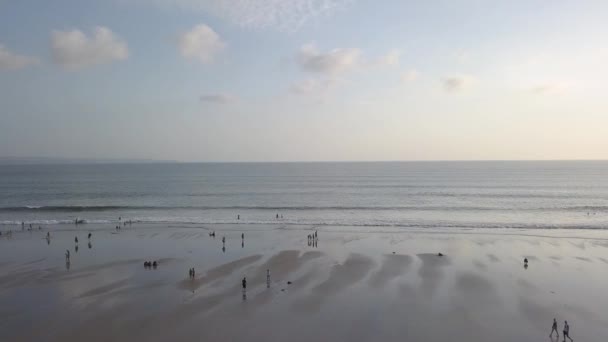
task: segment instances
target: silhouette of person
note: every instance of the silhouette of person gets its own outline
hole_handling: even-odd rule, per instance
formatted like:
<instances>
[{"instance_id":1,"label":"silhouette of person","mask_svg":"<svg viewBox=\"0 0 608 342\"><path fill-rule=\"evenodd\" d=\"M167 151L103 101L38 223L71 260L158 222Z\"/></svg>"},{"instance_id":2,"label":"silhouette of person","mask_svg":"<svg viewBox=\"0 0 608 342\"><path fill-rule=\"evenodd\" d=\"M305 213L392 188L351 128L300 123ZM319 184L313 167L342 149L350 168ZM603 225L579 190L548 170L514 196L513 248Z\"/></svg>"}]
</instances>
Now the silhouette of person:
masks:
<instances>
[{"instance_id":1,"label":"silhouette of person","mask_svg":"<svg viewBox=\"0 0 608 342\"><path fill-rule=\"evenodd\" d=\"M79 249L79 247L77 244L75 247L75 252L77 253Z\"/></svg>"},{"instance_id":2,"label":"silhouette of person","mask_svg":"<svg viewBox=\"0 0 608 342\"><path fill-rule=\"evenodd\" d=\"M78 239L76 236L75 238L75 242L77 245L78 241Z\"/></svg>"},{"instance_id":3,"label":"silhouette of person","mask_svg":"<svg viewBox=\"0 0 608 342\"><path fill-rule=\"evenodd\" d=\"M222 248L222 252L224 252L225 254L226 249L224 245Z\"/></svg>"},{"instance_id":4,"label":"silhouette of person","mask_svg":"<svg viewBox=\"0 0 608 342\"><path fill-rule=\"evenodd\" d=\"M267 288L270 288L270 271L271 270L267 269Z\"/></svg>"},{"instance_id":5,"label":"silhouette of person","mask_svg":"<svg viewBox=\"0 0 608 342\"><path fill-rule=\"evenodd\" d=\"M569 325L567 321L565 321L563 329L563 341L565 342L566 340L566 336L571 342L573 341L569 335L569 331L570 329Z\"/></svg>"},{"instance_id":6,"label":"silhouette of person","mask_svg":"<svg viewBox=\"0 0 608 342\"><path fill-rule=\"evenodd\" d=\"M240 220L240 215L237 215L237 220Z\"/></svg>"},{"instance_id":7,"label":"silhouette of person","mask_svg":"<svg viewBox=\"0 0 608 342\"><path fill-rule=\"evenodd\" d=\"M277 212L276 217L277 220L279 218L279 214Z\"/></svg>"},{"instance_id":8,"label":"silhouette of person","mask_svg":"<svg viewBox=\"0 0 608 342\"><path fill-rule=\"evenodd\" d=\"M88 242L88 248L91 249L92 247L92 246L91 242Z\"/></svg>"},{"instance_id":9,"label":"silhouette of person","mask_svg":"<svg viewBox=\"0 0 608 342\"><path fill-rule=\"evenodd\" d=\"M554 318L552 326L552 331L551 329L550 337L552 337L554 331L557 335L557 339L558 337L559 339L558 326L556 319Z\"/></svg>"},{"instance_id":10,"label":"silhouette of person","mask_svg":"<svg viewBox=\"0 0 608 342\"><path fill-rule=\"evenodd\" d=\"M242 238L244 241L244 234L243 232L241 236Z\"/></svg>"},{"instance_id":11,"label":"silhouette of person","mask_svg":"<svg viewBox=\"0 0 608 342\"><path fill-rule=\"evenodd\" d=\"M90 232L88 235L88 239L91 239L92 235Z\"/></svg>"},{"instance_id":12,"label":"silhouette of person","mask_svg":"<svg viewBox=\"0 0 608 342\"><path fill-rule=\"evenodd\" d=\"M247 285L247 281L245 276L242 281L242 286L243 290L246 290Z\"/></svg>"}]
</instances>

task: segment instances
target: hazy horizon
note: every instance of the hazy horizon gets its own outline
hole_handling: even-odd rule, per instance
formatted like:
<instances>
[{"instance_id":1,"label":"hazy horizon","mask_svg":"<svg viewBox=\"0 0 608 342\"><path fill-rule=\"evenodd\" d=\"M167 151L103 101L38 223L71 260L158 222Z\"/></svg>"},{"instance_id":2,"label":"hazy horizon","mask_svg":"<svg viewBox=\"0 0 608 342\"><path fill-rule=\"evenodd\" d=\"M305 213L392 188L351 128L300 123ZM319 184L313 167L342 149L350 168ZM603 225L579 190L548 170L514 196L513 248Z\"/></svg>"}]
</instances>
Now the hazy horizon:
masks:
<instances>
[{"instance_id":1,"label":"hazy horizon","mask_svg":"<svg viewBox=\"0 0 608 342\"><path fill-rule=\"evenodd\" d=\"M20 158L113 159L135 159L189 162L423 161L500 160L608 160L608 100L603 86L608 75L607 21L608 1L483 3L475 0L422 2L342 0L119 0L78 2L67 0L48 2L25 0L17 2L0 1L0 155Z\"/></svg>"}]
</instances>

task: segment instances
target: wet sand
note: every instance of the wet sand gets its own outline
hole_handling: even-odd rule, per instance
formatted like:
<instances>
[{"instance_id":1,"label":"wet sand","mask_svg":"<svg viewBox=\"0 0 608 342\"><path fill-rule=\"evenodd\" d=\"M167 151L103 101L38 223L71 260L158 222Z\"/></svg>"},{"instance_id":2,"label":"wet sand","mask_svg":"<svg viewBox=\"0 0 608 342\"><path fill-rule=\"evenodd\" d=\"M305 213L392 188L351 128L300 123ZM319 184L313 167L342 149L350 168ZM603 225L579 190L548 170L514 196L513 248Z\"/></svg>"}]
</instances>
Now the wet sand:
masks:
<instances>
[{"instance_id":1,"label":"wet sand","mask_svg":"<svg viewBox=\"0 0 608 342\"><path fill-rule=\"evenodd\" d=\"M12 233L12 238L0 237L0 341L312 341L548 341L553 317L558 319L560 331L564 320L569 320L572 338L577 341L608 341L608 237L601 231L579 230L425 230L421 229L376 231L372 228L344 227L245 226L233 225L197 226L134 225L117 232L101 225L43 227L42 231ZM308 244L306 236L316 229L320 230L317 246ZM146 259L160 263L156 269L144 269ZM187 270L193 266L196 270L196 279L189 279ZM67 248L71 253L71 263L66 265L64 255ZM243 276L249 281L246 292L240 287ZM528 269L523 267L524 256L530 261ZM50 244L44 238L47 231L51 232ZM222 236L226 237L226 249L222 251ZM74 241L75 235L80 239L77 252ZM207 234L213 229L217 234L214 239ZM266 270L270 270L271 278L267 284ZM86 235L93 234L89 247Z\"/></svg>"}]
</instances>

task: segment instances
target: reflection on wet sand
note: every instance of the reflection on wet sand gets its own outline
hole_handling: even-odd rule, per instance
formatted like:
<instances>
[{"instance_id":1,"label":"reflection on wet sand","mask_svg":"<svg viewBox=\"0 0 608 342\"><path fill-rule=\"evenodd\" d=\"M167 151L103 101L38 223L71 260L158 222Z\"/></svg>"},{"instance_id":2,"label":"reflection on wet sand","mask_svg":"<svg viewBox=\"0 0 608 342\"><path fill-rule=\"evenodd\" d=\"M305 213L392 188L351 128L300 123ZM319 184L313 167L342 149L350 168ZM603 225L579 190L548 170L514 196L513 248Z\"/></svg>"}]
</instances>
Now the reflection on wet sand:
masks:
<instances>
[{"instance_id":1,"label":"reflection on wet sand","mask_svg":"<svg viewBox=\"0 0 608 342\"><path fill-rule=\"evenodd\" d=\"M364 255L352 253L343 264L334 265L327 280L312 288L310 295L295 302L294 309L298 311L311 312L317 311L328 297L348 288L354 285L365 278L374 265L374 260Z\"/></svg>"},{"instance_id":2,"label":"reflection on wet sand","mask_svg":"<svg viewBox=\"0 0 608 342\"><path fill-rule=\"evenodd\" d=\"M412 257L408 255L388 254L390 255L384 255L381 268L372 275L369 282L371 287L376 288L380 288L384 287L387 283L396 278L404 274L408 269L412 262Z\"/></svg>"}]
</instances>

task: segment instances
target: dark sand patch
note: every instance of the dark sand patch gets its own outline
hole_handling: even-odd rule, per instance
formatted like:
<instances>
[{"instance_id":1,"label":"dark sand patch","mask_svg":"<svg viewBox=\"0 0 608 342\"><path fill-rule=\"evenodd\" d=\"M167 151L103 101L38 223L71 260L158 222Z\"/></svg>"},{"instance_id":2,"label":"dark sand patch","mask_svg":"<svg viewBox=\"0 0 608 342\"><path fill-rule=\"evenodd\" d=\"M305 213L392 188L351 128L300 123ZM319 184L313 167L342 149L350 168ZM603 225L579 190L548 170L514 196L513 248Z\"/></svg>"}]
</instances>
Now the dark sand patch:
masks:
<instances>
[{"instance_id":1,"label":"dark sand patch","mask_svg":"<svg viewBox=\"0 0 608 342\"><path fill-rule=\"evenodd\" d=\"M186 279L179 282L178 287L185 290L193 291L204 285L223 278L231 274L235 271L258 261L262 258L262 255L254 255L242 258L219 266L207 271L205 275L196 279Z\"/></svg>"},{"instance_id":2,"label":"dark sand patch","mask_svg":"<svg viewBox=\"0 0 608 342\"><path fill-rule=\"evenodd\" d=\"M496 255L492 254L487 254L488 259L492 262L500 262L500 260Z\"/></svg>"},{"instance_id":3,"label":"dark sand patch","mask_svg":"<svg viewBox=\"0 0 608 342\"><path fill-rule=\"evenodd\" d=\"M125 279L117 281L101 286L92 289L84 292L78 296L76 297L80 298L83 298L100 295L108 293L123 287L130 282L128 278Z\"/></svg>"},{"instance_id":4,"label":"dark sand patch","mask_svg":"<svg viewBox=\"0 0 608 342\"><path fill-rule=\"evenodd\" d=\"M473 265L479 269L480 270L485 271L487 269L487 265L479 260L473 260Z\"/></svg>"},{"instance_id":5,"label":"dark sand patch","mask_svg":"<svg viewBox=\"0 0 608 342\"><path fill-rule=\"evenodd\" d=\"M465 301L472 301L478 304L483 304L485 305L496 302L496 298L494 286L485 278L477 274L469 272L459 274L456 278L455 289L463 295Z\"/></svg>"},{"instance_id":6,"label":"dark sand patch","mask_svg":"<svg viewBox=\"0 0 608 342\"><path fill-rule=\"evenodd\" d=\"M369 281L370 286L374 288L379 288L383 287L390 281L395 278L396 278L405 273L412 262L412 257L408 255L389 254L384 256L381 268L376 272L372 275Z\"/></svg>"},{"instance_id":7,"label":"dark sand patch","mask_svg":"<svg viewBox=\"0 0 608 342\"><path fill-rule=\"evenodd\" d=\"M323 253L316 251L308 251L300 255L300 252L295 250L288 250L286 251L282 251L269 258L264 264L259 267L252 278L247 282L253 287L262 284L266 284L267 270L270 270L271 277L271 281L286 281L285 277L290 274L297 271L309 261L321 257Z\"/></svg>"},{"instance_id":8,"label":"dark sand patch","mask_svg":"<svg viewBox=\"0 0 608 342\"><path fill-rule=\"evenodd\" d=\"M42 258L38 259L31 261L21 264L23 266L31 265L34 264L39 263L46 260L46 258Z\"/></svg>"},{"instance_id":9,"label":"dark sand patch","mask_svg":"<svg viewBox=\"0 0 608 342\"><path fill-rule=\"evenodd\" d=\"M525 279L521 278L520 277L517 281L518 286L525 290L527 292L533 293L537 293L541 290L539 288Z\"/></svg>"},{"instance_id":10,"label":"dark sand patch","mask_svg":"<svg viewBox=\"0 0 608 342\"><path fill-rule=\"evenodd\" d=\"M298 300L294 303L293 307L296 311L310 313L318 311L323 303L328 297L348 288L365 278L375 264L372 258L359 254L351 254L343 264L334 265L328 279L322 283L312 288L310 297Z\"/></svg>"},{"instance_id":11,"label":"dark sand patch","mask_svg":"<svg viewBox=\"0 0 608 342\"><path fill-rule=\"evenodd\" d=\"M434 254L430 254L417 254L418 258L423 262L419 269L418 273L422 280L421 287L423 293L427 296L433 296L440 280L443 278L443 272L442 268L451 264L447 256L440 257Z\"/></svg>"},{"instance_id":12,"label":"dark sand patch","mask_svg":"<svg viewBox=\"0 0 608 342\"><path fill-rule=\"evenodd\" d=\"M584 250L586 249L585 242L586 241L582 241L578 243L577 242L571 241L570 244L575 247L579 249Z\"/></svg>"}]
</instances>

